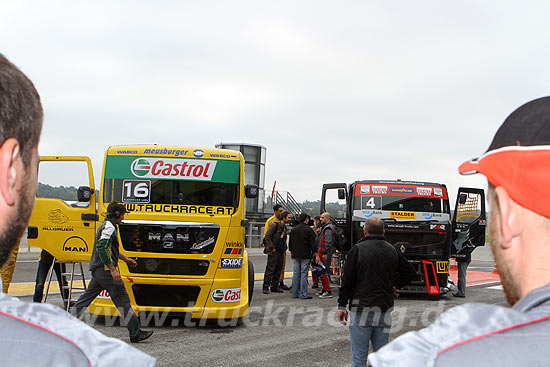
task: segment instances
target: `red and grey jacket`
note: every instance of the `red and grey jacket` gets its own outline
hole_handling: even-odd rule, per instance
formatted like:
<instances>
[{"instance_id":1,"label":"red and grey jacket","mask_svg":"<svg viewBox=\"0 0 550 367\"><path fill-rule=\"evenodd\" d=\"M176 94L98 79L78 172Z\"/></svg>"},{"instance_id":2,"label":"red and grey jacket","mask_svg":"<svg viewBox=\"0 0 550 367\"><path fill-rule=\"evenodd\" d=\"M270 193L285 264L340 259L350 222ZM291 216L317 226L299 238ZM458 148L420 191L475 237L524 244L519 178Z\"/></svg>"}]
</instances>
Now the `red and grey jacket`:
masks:
<instances>
[{"instance_id":1,"label":"red and grey jacket","mask_svg":"<svg viewBox=\"0 0 550 367\"><path fill-rule=\"evenodd\" d=\"M410 332L401 336L368 357L369 364L376 367L402 365L423 367L430 366L540 366L548 364L548 345L550 345L550 284L531 291L511 308L487 304L471 303L455 307L444 313L431 326L416 332Z\"/></svg>"}]
</instances>

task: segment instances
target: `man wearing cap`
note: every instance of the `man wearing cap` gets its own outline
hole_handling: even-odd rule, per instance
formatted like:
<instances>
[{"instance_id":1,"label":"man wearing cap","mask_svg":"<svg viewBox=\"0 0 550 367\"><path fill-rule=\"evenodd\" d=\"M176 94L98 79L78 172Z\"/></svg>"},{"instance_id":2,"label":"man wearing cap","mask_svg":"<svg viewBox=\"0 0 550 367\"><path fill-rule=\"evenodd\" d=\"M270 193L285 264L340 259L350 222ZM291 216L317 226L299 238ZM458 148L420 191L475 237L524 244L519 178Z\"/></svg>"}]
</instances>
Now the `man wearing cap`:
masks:
<instances>
[{"instance_id":1,"label":"man wearing cap","mask_svg":"<svg viewBox=\"0 0 550 367\"><path fill-rule=\"evenodd\" d=\"M486 304L466 304L452 308L439 317L431 326L420 331L407 333L368 357L371 366L393 366L397 365L418 366L523 366L544 365L548 363L547 347L550 343L550 273L547 268L550 258L550 97L545 97L527 103L520 107L507 118L497 132L487 152L477 159L463 163L459 168L461 174L483 173L488 180L488 199L491 209L489 219L489 229L493 254L500 274L505 296L511 308Z\"/></svg>"}]
</instances>

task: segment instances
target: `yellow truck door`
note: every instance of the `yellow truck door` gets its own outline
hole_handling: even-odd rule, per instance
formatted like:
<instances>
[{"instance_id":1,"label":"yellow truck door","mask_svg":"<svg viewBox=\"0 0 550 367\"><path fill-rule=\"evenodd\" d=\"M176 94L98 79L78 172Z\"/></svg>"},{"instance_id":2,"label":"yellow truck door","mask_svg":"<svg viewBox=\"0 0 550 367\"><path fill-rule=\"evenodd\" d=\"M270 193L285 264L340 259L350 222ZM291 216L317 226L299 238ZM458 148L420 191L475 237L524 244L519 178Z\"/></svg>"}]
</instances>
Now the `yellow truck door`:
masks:
<instances>
[{"instance_id":1,"label":"yellow truck door","mask_svg":"<svg viewBox=\"0 0 550 367\"><path fill-rule=\"evenodd\" d=\"M93 248L96 225L98 218L96 207L98 193L95 189L92 165L90 158L83 156L41 156L39 170L39 185L34 209L29 224L27 235L28 245L39 247L49 252L59 261L89 262ZM56 184L65 179L72 182L79 181L78 186ZM53 182L52 186L44 182Z\"/></svg>"}]
</instances>

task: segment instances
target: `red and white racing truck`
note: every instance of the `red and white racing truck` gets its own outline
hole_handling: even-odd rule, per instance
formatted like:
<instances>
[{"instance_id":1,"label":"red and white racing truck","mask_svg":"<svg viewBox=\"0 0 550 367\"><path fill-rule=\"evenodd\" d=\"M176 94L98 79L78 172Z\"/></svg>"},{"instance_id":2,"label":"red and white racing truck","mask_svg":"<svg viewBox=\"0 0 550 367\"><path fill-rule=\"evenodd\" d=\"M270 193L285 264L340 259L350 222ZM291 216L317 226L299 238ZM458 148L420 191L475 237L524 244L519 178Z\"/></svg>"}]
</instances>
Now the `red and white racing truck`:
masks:
<instances>
[{"instance_id":1,"label":"red and white racing truck","mask_svg":"<svg viewBox=\"0 0 550 367\"><path fill-rule=\"evenodd\" d=\"M401 293L426 293L430 295L446 294L448 290L449 258L466 256L476 247L485 245L486 214L484 190L475 188L459 188L454 212L450 210L448 194L446 186L438 183L372 180L354 181L348 185L344 183L332 183L323 185L321 200L321 212L326 211L327 198L333 196L327 193L331 190L337 190L338 199L345 200L344 216L334 218L336 225L342 229L345 238L344 245L338 250L343 258L348 250L363 237L362 228L365 220L371 217L377 217L385 220L386 240L402 252L418 273L417 279L411 284L401 289Z\"/></svg>"}]
</instances>

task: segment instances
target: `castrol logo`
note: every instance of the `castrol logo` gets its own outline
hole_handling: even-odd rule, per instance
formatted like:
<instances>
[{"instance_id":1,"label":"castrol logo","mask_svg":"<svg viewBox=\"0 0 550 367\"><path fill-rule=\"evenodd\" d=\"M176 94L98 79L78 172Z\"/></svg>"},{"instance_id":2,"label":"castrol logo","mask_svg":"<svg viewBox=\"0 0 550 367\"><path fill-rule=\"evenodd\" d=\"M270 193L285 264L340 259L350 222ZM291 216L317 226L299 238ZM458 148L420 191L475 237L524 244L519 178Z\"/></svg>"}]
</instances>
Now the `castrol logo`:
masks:
<instances>
[{"instance_id":1,"label":"castrol logo","mask_svg":"<svg viewBox=\"0 0 550 367\"><path fill-rule=\"evenodd\" d=\"M166 158L154 158L148 157L146 158L138 158L133 161L131 165L131 171L134 176L142 178L155 178L160 179L164 178L186 180L196 180L211 181L215 168L217 162L213 160L174 159Z\"/></svg>"},{"instance_id":2,"label":"castrol logo","mask_svg":"<svg viewBox=\"0 0 550 367\"><path fill-rule=\"evenodd\" d=\"M241 299L241 288L231 288L229 289L217 289L212 292L211 297L213 301L218 303L239 302Z\"/></svg>"}]
</instances>

